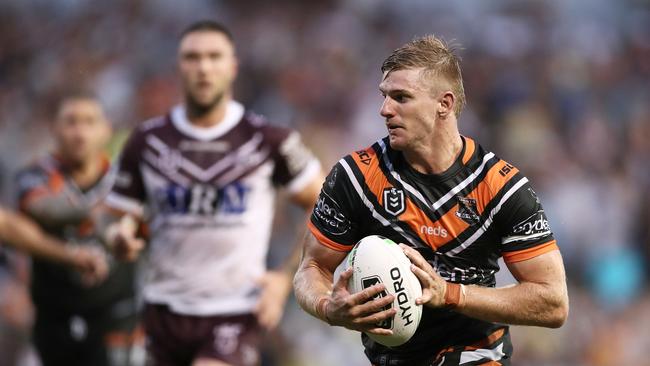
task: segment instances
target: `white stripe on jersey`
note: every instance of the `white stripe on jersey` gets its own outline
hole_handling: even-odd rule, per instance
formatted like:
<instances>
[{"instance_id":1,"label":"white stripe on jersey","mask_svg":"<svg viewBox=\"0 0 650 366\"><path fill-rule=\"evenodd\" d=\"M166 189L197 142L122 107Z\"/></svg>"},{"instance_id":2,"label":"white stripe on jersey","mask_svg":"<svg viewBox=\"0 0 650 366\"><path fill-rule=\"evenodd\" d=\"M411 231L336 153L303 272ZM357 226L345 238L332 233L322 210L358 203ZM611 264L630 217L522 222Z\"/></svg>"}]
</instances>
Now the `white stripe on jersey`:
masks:
<instances>
[{"instance_id":1,"label":"white stripe on jersey","mask_svg":"<svg viewBox=\"0 0 650 366\"><path fill-rule=\"evenodd\" d=\"M169 178L175 183L182 186L188 186L191 184L191 180L175 171L170 169L165 169L163 158L155 155L154 153L149 150L145 150L142 154L142 158L151 165L165 171ZM140 170L143 170L145 166L149 169L146 164L140 164Z\"/></svg>"},{"instance_id":2,"label":"white stripe on jersey","mask_svg":"<svg viewBox=\"0 0 650 366\"><path fill-rule=\"evenodd\" d=\"M217 161L207 169L203 169L190 160L186 158L179 152L175 158L178 159L178 166L198 179L204 182L208 182L213 179L216 175L233 166L239 161L247 159L255 152L262 141L263 137L261 133L257 133L249 140L240 146L235 150ZM146 141L148 145L156 150L160 156L167 156L172 149L156 136L151 134L146 136Z\"/></svg>"},{"instance_id":3,"label":"white stripe on jersey","mask_svg":"<svg viewBox=\"0 0 650 366\"><path fill-rule=\"evenodd\" d=\"M360 185L350 167L344 158L339 161L339 162L343 167L347 174L357 193L366 207L370 210L372 216L384 226L390 226L394 230L399 233L412 244L416 247L421 247L422 245L412 240L411 239L402 228L392 223L376 211L373 205L363 192L363 190Z\"/></svg>"},{"instance_id":4,"label":"white stripe on jersey","mask_svg":"<svg viewBox=\"0 0 650 366\"><path fill-rule=\"evenodd\" d=\"M470 175L468 177L431 205L427 201L417 189L401 179L400 175L394 169L388 157L386 145L382 140L377 140L382 150L382 159L390 171L392 176L397 180L412 194L417 198L426 206L430 208L431 210L436 211L459 192L476 179L480 175L488 161L495 157L494 153L490 152L483 157L482 164Z\"/></svg>"},{"instance_id":5,"label":"white stripe on jersey","mask_svg":"<svg viewBox=\"0 0 650 366\"><path fill-rule=\"evenodd\" d=\"M453 256L454 256L461 252L473 243L488 229L491 224L493 220L495 215L499 212L503 204L517 191L526 183L529 182L527 178L523 177L513 186L508 190L500 200L498 204L491 210L488 217L479 229L471 236L467 240L457 247L443 254Z\"/></svg>"},{"instance_id":6,"label":"white stripe on jersey","mask_svg":"<svg viewBox=\"0 0 650 366\"><path fill-rule=\"evenodd\" d=\"M521 235L506 237L502 239L502 244L507 244L513 242L520 241L524 241L539 238L552 234L553 233L549 230L546 231L529 235Z\"/></svg>"},{"instance_id":7,"label":"white stripe on jersey","mask_svg":"<svg viewBox=\"0 0 650 366\"><path fill-rule=\"evenodd\" d=\"M505 354L503 351L503 343L500 343L498 346L492 349L478 349L470 351L462 351L460 358L460 365L480 360L487 359L495 361L501 360Z\"/></svg>"}]
</instances>

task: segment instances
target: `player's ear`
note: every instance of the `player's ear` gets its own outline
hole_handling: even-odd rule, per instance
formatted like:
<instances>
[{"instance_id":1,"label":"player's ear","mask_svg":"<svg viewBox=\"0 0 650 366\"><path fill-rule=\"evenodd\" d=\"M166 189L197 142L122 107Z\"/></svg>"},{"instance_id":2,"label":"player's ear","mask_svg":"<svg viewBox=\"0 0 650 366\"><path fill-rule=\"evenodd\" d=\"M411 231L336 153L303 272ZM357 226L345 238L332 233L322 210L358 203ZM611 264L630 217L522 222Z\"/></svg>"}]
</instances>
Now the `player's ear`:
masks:
<instances>
[{"instance_id":1,"label":"player's ear","mask_svg":"<svg viewBox=\"0 0 650 366\"><path fill-rule=\"evenodd\" d=\"M449 115L454 113L454 109L456 100L455 96L452 91L446 91L442 93L438 102L438 117L443 119L448 117Z\"/></svg>"}]
</instances>

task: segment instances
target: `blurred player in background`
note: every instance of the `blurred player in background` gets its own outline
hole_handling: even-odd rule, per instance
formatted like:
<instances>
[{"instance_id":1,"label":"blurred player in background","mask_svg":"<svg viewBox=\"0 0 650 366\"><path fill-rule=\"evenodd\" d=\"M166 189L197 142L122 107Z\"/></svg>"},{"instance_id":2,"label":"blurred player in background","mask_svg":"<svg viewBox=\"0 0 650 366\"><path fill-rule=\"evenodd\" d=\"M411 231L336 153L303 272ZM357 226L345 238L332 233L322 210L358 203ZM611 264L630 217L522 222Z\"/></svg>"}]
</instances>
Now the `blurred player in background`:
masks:
<instances>
[{"instance_id":1,"label":"blurred player in background","mask_svg":"<svg viewBox=\"0 0 650 366\"><path fill-rule=\"evenodd\" d=\"M263 118L245 110L241 104L233 100L232 89L238 66L232 35L223 25L210 21L202 21L192 25L182 33L177 54L185 102L172 108L168 114L142 123L132 135L123 150L115 186L105 202L110 208L130 214L107 226L107 242L125 259L134 259L143 247L143 242L135 236L135 224L130 217L143 218L146 210L151 232L144 296L146 303L144 319L149 353L153 365L257 365L260 361L258 352L260 328L273 329L280 320L298 260L297 250L282 269L267 272L266 259L270 237L276 187L287 188L293 202L307 211L314 206L323 177L319 162L303 144L297 132L272 126Z\"/></svg>"},{"instance_id":2,"label":"blurred player in background","mask_svg":"<svg viewBox=\"0 0 650 366\"><path fill-rule=\"evenodd\" d=\"M91 213L103 200L113 184L114 173L109 173L109 161L103 149L110 136L110 127L98 100L90 94L74 93L61 98L53 128L56 141L56 151L21 171L17 178L18 195L21 210L35 221L48 233L64 240L100 252L109 262L110 272L105 280L97 284L88 284L76 273L49 262L34 258L32 265L31 292L36 311L36 317L33 335L35 345L44 365L130 365L132 356L137 359L138 342L142 361L143 336L136 340L137 306L135 301L134 264L111 261L104 251L103 246L91 219Z\"/></svg>"},{"instance_id":3,"label":"blurred player in background","mask_svg":"<svg viewBox=\"0 0 650 366\"><path fill-rule=\"evenodd\" d=\"M384 100L380 111L388 129L388 137L339 161L328 176L310 221L304 258L295 279L296 296L303 309L330 324L376 334L391 334L390 330L377 327L378 322L396 316L400 309L382 310L395 299L392 295L375 298L388 284L378 284L355 294L348 293L347 283L352 274L351 267L333 285L333 272L358 240L370 234L379 234L403 243L403 250L413 263L413 270L423 286L423 294L417 301L425 306L419 328L411 340L400 347L389 348L375 342L364 334L362 338L366 354L374 365L508 365L512 350L507 324L560 327L567 318L568 300L563 262L539 200L526 178L514 167L458 132L457 119L464 105L464 93L459 59L441 40L427 35L396 49L383 63L380 90ZM502 257L519 284L494 289L498 257Z\"/></svg>"}]
</instances>

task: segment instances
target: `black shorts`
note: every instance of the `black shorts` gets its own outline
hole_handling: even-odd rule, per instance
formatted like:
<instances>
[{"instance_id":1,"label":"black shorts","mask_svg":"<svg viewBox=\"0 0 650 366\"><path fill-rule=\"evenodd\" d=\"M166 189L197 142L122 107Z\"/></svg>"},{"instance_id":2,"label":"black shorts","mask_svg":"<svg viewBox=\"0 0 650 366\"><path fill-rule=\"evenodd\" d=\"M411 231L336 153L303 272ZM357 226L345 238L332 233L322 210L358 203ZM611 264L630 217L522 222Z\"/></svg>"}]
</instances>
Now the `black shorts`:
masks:
<instances>
[{"instance_id":1,"label":"black shorts","mask_svg":"<svg viewBox=\"0 0 650 366\"><path fill-rule=\"evenodd\" d=\"M466 345L451 346L440 351L433 357L424 360L393 356L389 354L378 356L380 357L370 358L373 366L476 366L480 365L485 366L511 366L510 359L512 355L512 346L509 335L509 329L507 327L499 329L483 340Z\"/></svg>"},{"instance_id":2,"label":"black shorts","mask_svg":"<svg viewBox=\"0 0 650 366\"><path fill-rule=\"evenodd\" d=\"M147 341L148 366L181 366L190 365L195 359L204 358L219 360L233 365L244 366L252 366L259 365L260 361L259 347L260 343L260 328L256 318L253 314L247 314L228 316L195 316L178 314L173 312L165 305L147 304L144 313L144 324Z\"/></svg>"},{"instance_id":3,"label":"black shorts","mask_svg":"<svg viewBox=\"0 0 650 366\"><path fill-rule=\"evenodd\" d=\"M35 323L33 331L33 341L43 366L58 366L62 365L79 366L138 366L144 364L144 339L143 332L137 327L137 314L134 310L117 315L114 306L87 312L75 312L51 309L44 306L37 306Z\"/></svg>"}]
</instances>

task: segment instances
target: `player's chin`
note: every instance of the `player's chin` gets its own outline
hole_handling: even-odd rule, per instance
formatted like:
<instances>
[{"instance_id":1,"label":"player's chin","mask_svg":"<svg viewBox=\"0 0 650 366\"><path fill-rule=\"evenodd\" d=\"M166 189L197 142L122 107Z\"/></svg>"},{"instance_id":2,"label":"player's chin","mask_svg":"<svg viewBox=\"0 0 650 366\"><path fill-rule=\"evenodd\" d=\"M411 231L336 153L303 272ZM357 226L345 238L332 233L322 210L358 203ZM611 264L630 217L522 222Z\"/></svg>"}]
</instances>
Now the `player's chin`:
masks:
<instances>
[{"instance_id":1,"label":"player's chin","mask_svg":"<svg viewBox=\"0 0 650 366\"><path fill-rule=\"evenodd\" d=\"M190 94L192 104L197 107L204 109L210 109L221 100L222 93L216 92L209 92L201 91L199 92L195 92Z\"/></svg>"},{"instance_id":2,"label":"player's chin","mask_svg":"<svg viewBox=\"0 0 650 366\"><path fill-rule=\"evenodd\" d=\"M407 145L407 141L404 137L395 135L393 134L389 134L389 143L392 149L399 151L402 151Z\"/></svg>"}]
</instances>

